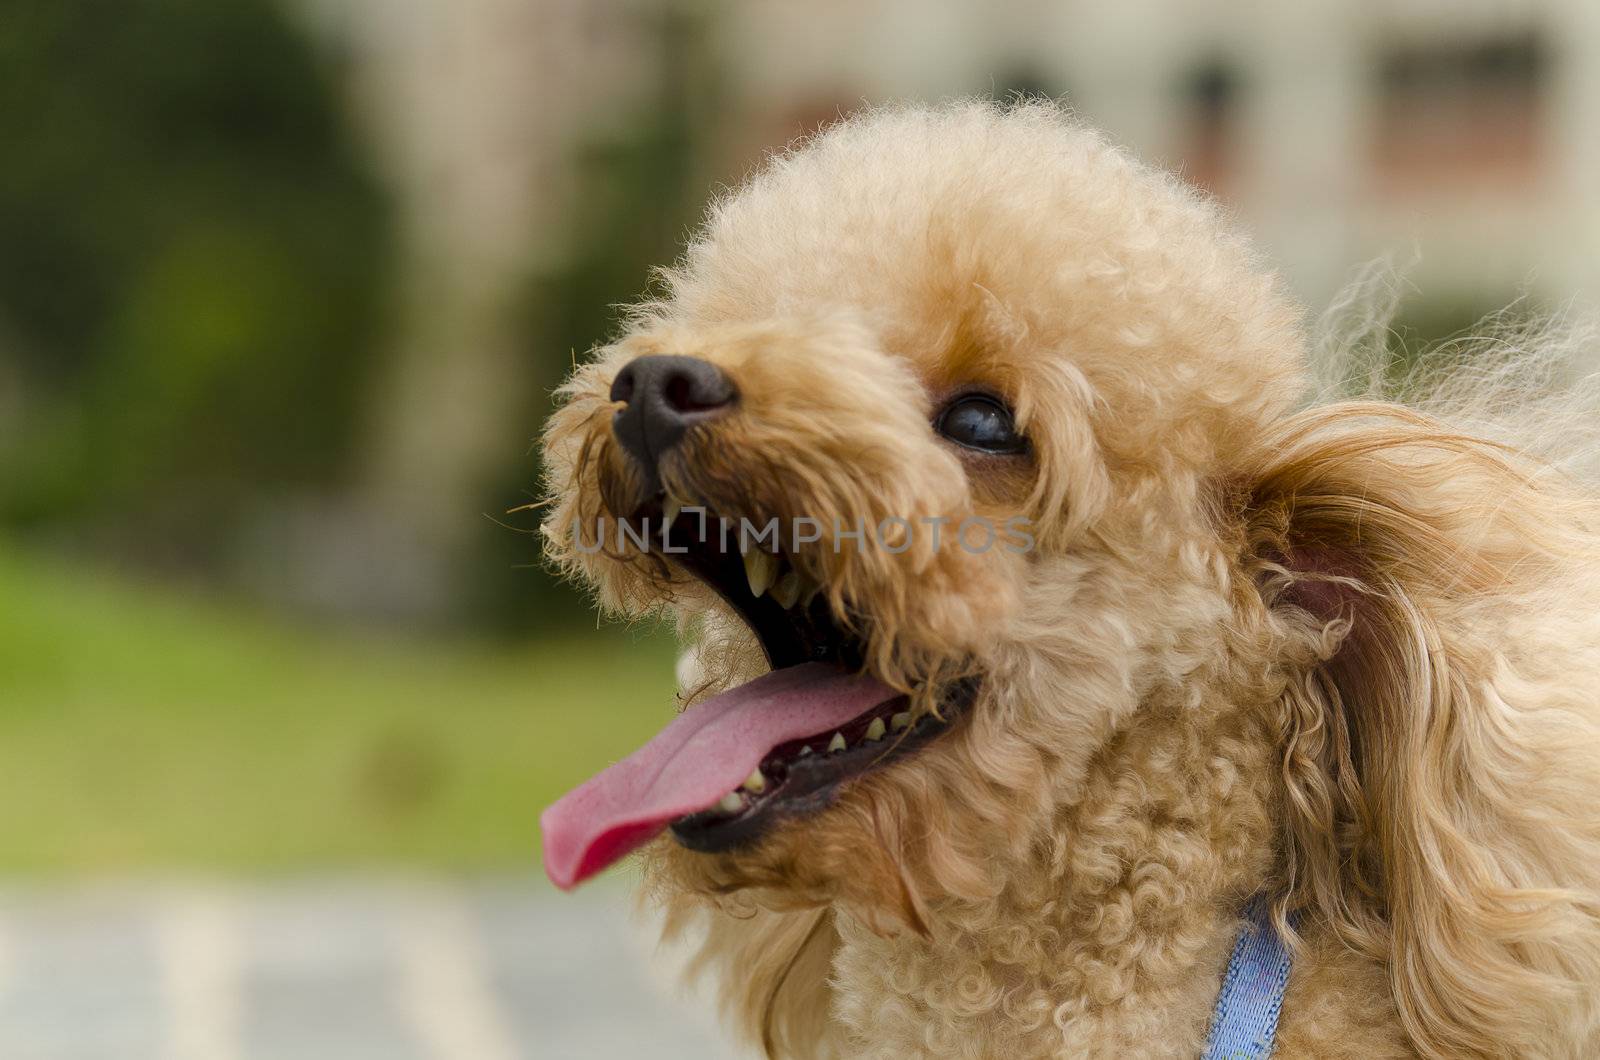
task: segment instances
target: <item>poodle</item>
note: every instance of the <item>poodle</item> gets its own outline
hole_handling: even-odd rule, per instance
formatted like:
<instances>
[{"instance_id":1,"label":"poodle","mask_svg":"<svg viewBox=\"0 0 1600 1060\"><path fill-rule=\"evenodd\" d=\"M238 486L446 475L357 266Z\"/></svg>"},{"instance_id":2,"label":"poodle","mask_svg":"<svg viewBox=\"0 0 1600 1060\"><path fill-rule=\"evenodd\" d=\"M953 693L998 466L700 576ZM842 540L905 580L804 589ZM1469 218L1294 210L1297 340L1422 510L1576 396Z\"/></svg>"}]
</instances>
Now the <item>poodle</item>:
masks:
<instances>
[{"instance_id":1,"label":"poodle","mask_svg":"<svg viewBox=\"0 0 1600 1060\"><path fill-rule=\"evenodd\" d=\"M565 384L545 435L547 553L616 616L671 618L684 642L678 712L649 744L561 799L541 818L546 870L564 888L638 850L644 888L739 1032L774 1057L1596 1057L1600 1052L1600 510L1593 472L1595 392L1569 369L1579 328L1505 324L1438 357L1390 359L1371 281L1320 326L1308 321L1213 204L1172 176L1142 165L1051 103L963 102L873 110L837 124L770 162L721 200L658 290Z\"/></svg>"}]
</instances>

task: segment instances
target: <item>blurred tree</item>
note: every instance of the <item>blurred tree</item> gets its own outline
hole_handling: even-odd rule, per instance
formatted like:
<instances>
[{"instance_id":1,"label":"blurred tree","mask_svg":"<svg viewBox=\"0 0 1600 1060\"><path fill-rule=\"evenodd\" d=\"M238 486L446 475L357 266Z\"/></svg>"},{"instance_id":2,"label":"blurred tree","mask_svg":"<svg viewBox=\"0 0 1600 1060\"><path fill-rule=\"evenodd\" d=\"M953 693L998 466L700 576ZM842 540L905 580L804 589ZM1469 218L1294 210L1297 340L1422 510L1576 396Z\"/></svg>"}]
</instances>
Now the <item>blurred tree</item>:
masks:
<instances>
[{"instance_id":1,"label":"blurred tree","mask_svg":"<svg viewBox=\"0 0 1600 1060\"><path fill-rule=\"evenodd\" d=\"M0 441L0 522L14 529L52 529L149 560L171 559L205 571L221 561L252 494L336 481L345 469L358 400L381 320L390 219L387 202L344 127L330 73L274 3L263 0L125 0L111 5L81 0L0 0L0 144L0 354L24 395L16 423Z\"/></svg>"}]
</instances>

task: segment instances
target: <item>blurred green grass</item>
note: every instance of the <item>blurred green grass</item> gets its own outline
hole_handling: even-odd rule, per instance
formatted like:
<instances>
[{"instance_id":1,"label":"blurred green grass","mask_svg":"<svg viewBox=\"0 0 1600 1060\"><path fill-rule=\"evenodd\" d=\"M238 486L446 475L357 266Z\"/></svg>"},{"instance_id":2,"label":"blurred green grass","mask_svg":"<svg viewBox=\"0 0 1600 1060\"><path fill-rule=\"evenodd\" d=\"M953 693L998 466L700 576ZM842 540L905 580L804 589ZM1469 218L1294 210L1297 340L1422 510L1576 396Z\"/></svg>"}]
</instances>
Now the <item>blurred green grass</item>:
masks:
<instances>
[{"instance_id":1,"label":"blurred green grass","mask_svg":"<svg viewBox=\"0 0 1600 1060\"><path fill-rule=\"evenodd\" d=\"M563 791L633 749L671 716L671 643L664 634L584 628L522 647L406 639L313 628L22 555L0 546L0 873L53 874L187 870L267 873L397 866L446 871L535 870L538 864L538 813Z\"/></svg>"}]
</instances>

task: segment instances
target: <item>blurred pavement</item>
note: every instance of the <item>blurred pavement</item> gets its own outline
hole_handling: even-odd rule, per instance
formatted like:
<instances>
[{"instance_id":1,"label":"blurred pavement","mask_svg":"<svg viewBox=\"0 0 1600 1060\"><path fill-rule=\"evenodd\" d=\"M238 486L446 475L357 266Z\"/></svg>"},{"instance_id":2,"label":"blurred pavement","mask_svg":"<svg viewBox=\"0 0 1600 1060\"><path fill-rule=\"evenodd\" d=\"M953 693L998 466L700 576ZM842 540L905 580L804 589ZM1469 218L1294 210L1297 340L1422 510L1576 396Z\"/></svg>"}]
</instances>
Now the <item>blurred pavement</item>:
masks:
<instances>
[{"instance_id":1,"label":"blurred pavement","mask_svg":"<svg viewBox=\"0 0 1600 1060\"><path fill-rule=\"evenodd\" d=\"M0 890L0 1057L12 1060L494 1060L637 1057L715 1060L735 1055L715 1037L706 1007L676 1000L647 963L651 934L630 919L626 893L616 886L565 897L532 880L454 885L342 879L335 881L208 887L144 884L29 889L15 884Z\"/></svg>"}]
</instances>

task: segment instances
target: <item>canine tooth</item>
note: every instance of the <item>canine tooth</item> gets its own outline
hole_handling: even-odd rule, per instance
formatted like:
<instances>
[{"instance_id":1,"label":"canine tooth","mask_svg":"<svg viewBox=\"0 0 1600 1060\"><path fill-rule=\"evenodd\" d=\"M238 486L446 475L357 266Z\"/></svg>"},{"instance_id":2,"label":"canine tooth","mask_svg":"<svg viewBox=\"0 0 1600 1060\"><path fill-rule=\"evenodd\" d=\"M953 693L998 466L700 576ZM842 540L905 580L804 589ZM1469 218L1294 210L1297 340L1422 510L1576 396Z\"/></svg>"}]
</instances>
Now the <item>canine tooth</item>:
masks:
<instances>
[{"instance_id":1,"label":"canine tooth","mask_svg":"<svg viewBox=\"0 0 1600 1060\"><path fill-rule=\"evenodd\" d=\"M890 721L890 727L892 731L899 732L909 728L911 723L911 715L909 711L902 711L892 715Z\"/></svg>"},{"instance_id":2,"label":"canine tooth","mask_svg":"<svg viewBox=\"0 0 1600 1060\"><path fill-rule=\"evenodd\" d=\"M778 579L771 589L771 596L786 610L793 608L798 601L801 590L800 575L796 572L791 570Z\"/></svg>"},{"instance_id":3,"label":"canine tooth","mask_svg":"<svg viewBox=\"0 0 1600 1060\"><path fill-rule=\"evenodd\" d=\"M845 750L847 746L844 738L840 732L835 732L827 747L828 753L836 753Z\"/></svg>"},{"instance_id":4,"label":"canine tooth","mask_svg":"<svg viewBox=\"0 0 1600 1060\"><path fill-rule=\"evenodd\" d=\"M809 745L802 745L796 756L799 757L805 757L814 753Z\"/></svg>"},{"instance_id":5,"label":"canine tooth","mask_svg":"<svg viewBox=\"0 0 1600 1060\"><path fill-rule=\"evenodd\" d=\"M754 794L761 794L766 788L767 784L766 780L758 765L740 787Z\"/></svg>"},{"instance_id":6,"label":"canine tooth","mask_svg":"<svg viewBox=\"0 0 1600 1060\"><path fill-rule=\"evenodd\" d=\"M727 814L737 813L743 806L743 797L735 790L723 796L717 804L716 808L721 812Z\"/></svg>"},{"instance_id":7,"label":"canine tooth","mask_svg":"<svg viewBox=\"0 0 1600 1060\"><path fill-rule=\"evenodd\" d=\"M683 505L681 500L669 494L663 506L663 529L669 529L681 511Z\"/></svg>"},{"instance_id":8,"label":"canine tooth","mask_svg":"<svg viewBox=\"0 0 1600 1060\"><path fill-rule=\"evenodd\" d=\"M761 597L772 585L776 577L777 561L771 554L758 550L744 553L743 560L749 586L754 597Z\"/></svg>"},{"instance_id":9,"label":"canine tooth","mask_svg":"<svg viewBox=\"0 0 1600 1060\"><path fill-rule=\"evenodd\" d=\"M885 734L886 730L885 724L881 718L874 718L869 724L865 734L865 739L869 741L874 741L881 740Z\"/></svg>"}]
</instances>

